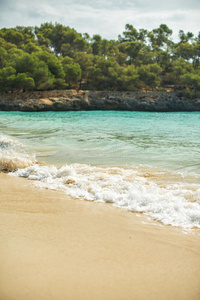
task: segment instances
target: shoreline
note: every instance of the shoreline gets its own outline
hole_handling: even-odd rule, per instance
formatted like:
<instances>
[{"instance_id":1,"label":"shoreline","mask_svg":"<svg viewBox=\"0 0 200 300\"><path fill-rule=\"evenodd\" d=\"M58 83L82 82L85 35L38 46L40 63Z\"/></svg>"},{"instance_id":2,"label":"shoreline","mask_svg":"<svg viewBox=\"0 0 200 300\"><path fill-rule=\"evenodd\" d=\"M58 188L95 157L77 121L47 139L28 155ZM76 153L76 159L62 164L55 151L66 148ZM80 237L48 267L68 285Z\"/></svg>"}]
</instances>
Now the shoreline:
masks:
<instances>
[{"instance_id":1,"label":"shoreline","mask_svg":"<svg viewBox=\"0 0 200 300\"><path fill-rule=\"evenodd\" d=\"M29 300L36 299L40 300L89 299L151 299L188 299L195 300L200 298L200 276L199 272L200 264L200 237L195 234L184 234L181 229L162 225L155 221L149 221L147 217L141 214L137 218L137 214L125 211L103 203L96 203L88 201L74 200L62 192L49 190L42 190L33 186L32 182L22 178L9 176L0 172L0 189L1 197L0 208L1 231L0 264L1 275L0 286L0 298L6 300L12 299Z\"/></svg>"},{"instance_id":2,"label":"shoreline","mask_svg":"<svg viewBox=\"0 0 200 300\"><path fill-rule=\"evenodd\" d=\"M166 112L193 111L200 111L200 99L199 94L193 99L186 98L184 92L185 91L170 92L164 91L142 92L144 91L132 92L103 91L73 90L53 90L51 91L46 91L20 92L9 93L1 92L0 95L0 111L20 111L29 112L52 111L70 111L109 110L132 111Z\"/></svg>"}]
</instances>

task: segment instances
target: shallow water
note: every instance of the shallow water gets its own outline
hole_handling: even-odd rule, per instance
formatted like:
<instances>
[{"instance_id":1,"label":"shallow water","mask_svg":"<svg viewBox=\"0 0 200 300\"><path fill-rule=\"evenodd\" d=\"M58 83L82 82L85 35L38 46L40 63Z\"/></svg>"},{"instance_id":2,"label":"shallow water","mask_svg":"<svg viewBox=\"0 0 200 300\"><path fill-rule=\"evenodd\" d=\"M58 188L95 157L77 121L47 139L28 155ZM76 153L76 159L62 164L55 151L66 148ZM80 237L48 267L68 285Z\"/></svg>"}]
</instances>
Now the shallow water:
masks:
<instances>
[{"instance_id":1,"label":"shallow water","mask_svg":"<svg viewBox=\"0 0 200 300\"><path fill-rule=\"evenodd\" d=\"M13 174L35 180L38 186L64 190L68 194L78 198L96 201L110 202L117 206L133 211L141 211L164 223L182 227L186 229L196 227L200 228L200 188L199 184L200 174L200 112L184 113L160 113L138 112L93 111L91 112L52 112L36 113L0 112L0 131L2 135L0 142L1 154L0 152L1 169L15 171ZM37 161L42 161L49 166L37 165Z\"/></svg>"}]
</instances>

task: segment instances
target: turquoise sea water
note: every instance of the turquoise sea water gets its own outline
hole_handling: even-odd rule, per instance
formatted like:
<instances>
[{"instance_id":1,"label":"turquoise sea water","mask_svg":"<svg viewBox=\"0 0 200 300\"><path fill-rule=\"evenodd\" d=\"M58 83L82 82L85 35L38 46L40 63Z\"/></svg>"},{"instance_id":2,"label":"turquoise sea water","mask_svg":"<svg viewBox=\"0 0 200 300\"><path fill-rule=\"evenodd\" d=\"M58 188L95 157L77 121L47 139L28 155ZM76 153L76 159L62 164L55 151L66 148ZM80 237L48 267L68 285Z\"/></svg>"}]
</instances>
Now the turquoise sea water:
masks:
<instances>
[{"instance_id":1,"label":"turquoise sea water","mask_svg":"<svg viewBox=\"0 0 200 300\"><path fill-rule=\"evenodd\" d=\"M200 174L200 113L161 113L137 112L94 111L90 112L52 112L36 113L0 112L0 131L5 135L15 138L24 144L29 146L29 151L34 151L39 160L43 160L47 163L62 165L66 163L85 163L95 165L114 165L118 166L131 164L135 165L142 164L182 171L186 171Z\"/></svg>"},{"instance_id":2,"label":"turquoise sea water","mask_svg":"<svg viewBox=\"0 0 200 300\"><path fill-rule=\"evenodd\" d=\"M15 166L12 171L20 169L14 174L36 180L38 185L56 189L62 189L70 195L84 199L97 201L112 202L117 206L134 211L142 211L164 223L181 226L185 228L200 227L200 211L198 203L200 199L199 181L200 177L200 112L162 113L106 111L96 111L86 112L44 112L32 113L10 112L0 112L1 152L1 166L13 161ZM180 213L188 205L188 215L181 219L180 215L175 214L176 208L175 202ZM43 162L48 166L39 166L34 160ZM31 163L26 162L24 166L18 162L29 159Z\"/></svg>"}]
</instances>

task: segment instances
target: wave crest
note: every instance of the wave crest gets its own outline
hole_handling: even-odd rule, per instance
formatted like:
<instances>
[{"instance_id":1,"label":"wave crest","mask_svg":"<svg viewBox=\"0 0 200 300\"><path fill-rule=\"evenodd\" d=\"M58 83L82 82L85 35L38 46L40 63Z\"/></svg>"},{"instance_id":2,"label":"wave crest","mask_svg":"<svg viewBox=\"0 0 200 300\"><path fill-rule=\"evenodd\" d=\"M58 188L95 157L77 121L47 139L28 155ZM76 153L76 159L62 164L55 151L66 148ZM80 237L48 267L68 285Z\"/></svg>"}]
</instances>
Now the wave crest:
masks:
<instances>
[{"instance_id":1,"label":"wave crest","mask_svg":"<svg viewBox=\"0 0 200 300\"><path fill-rule=\"evenodd\" d=\"M0 136L0 171L7 172L12 172L18 170L16 169L21 169L26 168L32 165L36 162L35 157L28 154L26 152L23 145L18 142L11 139L5 136Z\"/></svg>"}]
</instances>

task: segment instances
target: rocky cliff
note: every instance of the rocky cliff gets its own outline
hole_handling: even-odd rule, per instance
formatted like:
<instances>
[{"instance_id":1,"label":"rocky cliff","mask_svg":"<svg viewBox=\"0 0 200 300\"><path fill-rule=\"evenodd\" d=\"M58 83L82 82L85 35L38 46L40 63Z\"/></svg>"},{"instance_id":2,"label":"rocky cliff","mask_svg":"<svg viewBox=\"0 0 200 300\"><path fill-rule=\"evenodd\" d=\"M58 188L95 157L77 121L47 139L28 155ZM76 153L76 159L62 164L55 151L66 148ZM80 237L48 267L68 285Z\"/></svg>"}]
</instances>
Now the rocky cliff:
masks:
<instances>
[{"instance_id":1,"label":"rocky cliff","mask_svg":"<svg viewBox=\"0 0 200 300\"><path fill-rule=\"evenodd\" d=\"M59 111L68 111L91 110L117 110L140 111L155 111L160 112L183 111L200 111L200 98L192 99L186 99L183 92L118 92L96 91L86 91L66 90L62 91L57 89L53 91L44 91L9 93L0 92L0 110L3 111Z\"/></svg>"}]
</instances>

